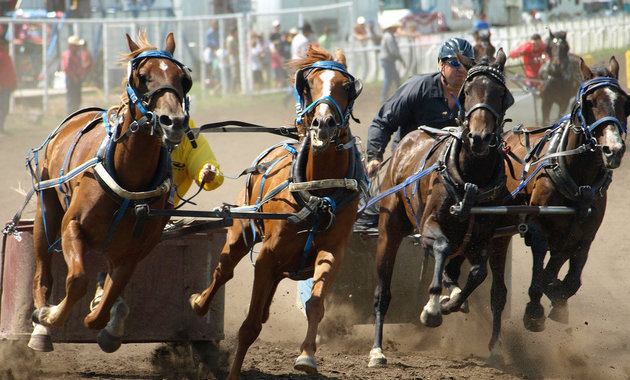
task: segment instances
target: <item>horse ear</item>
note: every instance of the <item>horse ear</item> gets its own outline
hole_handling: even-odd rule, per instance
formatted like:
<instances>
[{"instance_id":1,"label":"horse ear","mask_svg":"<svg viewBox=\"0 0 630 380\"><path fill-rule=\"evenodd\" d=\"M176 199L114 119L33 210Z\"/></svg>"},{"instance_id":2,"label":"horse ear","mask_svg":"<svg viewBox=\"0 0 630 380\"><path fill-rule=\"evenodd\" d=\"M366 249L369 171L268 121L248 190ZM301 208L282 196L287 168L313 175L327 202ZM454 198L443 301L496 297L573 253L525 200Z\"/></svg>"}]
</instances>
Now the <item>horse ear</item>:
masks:
<instances>
[{"instance_id":1,"label":"horse ear","mask_svg":"<svg viewBox=\"0 0 630 380\"><path fill-rule=\"evenodd\" d=\"M618 79L619 78L618 73L619 75L619 64L615 57L613 56L612 56L609 61L609 65L608 69L611 73L615 79Z\"/></svg>"},{"instance_id":2,"label":"horse ear","mask_svg":"<svg viewBox=\"0 0 630 380\"><path fill-rule=\"evenodd\" d=\"M595 76L594 75L590 69L586 64L582 58L580 56L580 68L582 76L583 81L587 81L593 78Z\"/></svg>"},{"instance_id":3,"label":"horse ear","mask_svg":"<svg viewBox=\"0 0 630 380\"><path fill-rule=\"evenodd\" d=\"M172 32L170 32L167 37L166 40L166 50L173 54L175 49L175 42L174 37Z\"/></svg>"},{"instance_id":4,"label":"horse ear","mask_svg":"<svg viewBox=\"0 0 630 380\"><path fill-rule=\"evenodd\" d=\"M466 69L467 70L469 70L473 65L474 67L475 62L474 60L468 57L463 55L456 51L455 53L457 57L459 62L463 64Z\"/></svg>"},{"instance_id":5,"label":"horse ear","mask_svg":"<svg viewBox=\"0 0 630 380\"><path fill-rule=\"evenodd\" d=\"M140 49L138 45L133 41L129 35L130 34L126 34L126 37L129 49L130 49L130 52L134 52Z\"/></svg>"},{"instance_id":6,"label":"horse ear","mask_svg":"<svg viewBox=\"0 0 630 380\"><path fill-rule=\"evenodd\" d=\"M496 52L495 56L495 60L492 66L497 69L503 72L505 63L507 58L502 48L502 47Z\"/></svg>"},{"instance_id":7,"label":"horse ear","mask_svg":"<svg viewBox=\"0 0 630 380\"><path fill-rule=\"evenodd\" d=\"M341 49L337 48L335 52L335 61L344 65L345 66L347 66L346 59L346 58Z\"/></svg>"}]
</instances>

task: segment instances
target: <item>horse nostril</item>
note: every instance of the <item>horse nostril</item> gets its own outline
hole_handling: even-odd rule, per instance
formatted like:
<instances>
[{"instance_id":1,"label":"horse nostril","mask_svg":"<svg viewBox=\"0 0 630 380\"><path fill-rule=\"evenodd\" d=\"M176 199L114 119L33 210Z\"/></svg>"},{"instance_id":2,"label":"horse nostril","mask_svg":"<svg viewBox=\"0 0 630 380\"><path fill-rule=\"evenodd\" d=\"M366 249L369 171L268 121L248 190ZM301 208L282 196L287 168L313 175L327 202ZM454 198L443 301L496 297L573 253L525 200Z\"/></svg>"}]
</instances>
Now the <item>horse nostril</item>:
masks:
<instances>
[{"instance_id":1,"label":"horse nostril","mask_svg":"<svg viewBox=\"0 0 630 380\"><path fill-rule=\"evenodd\" d=\"M320 125L320 120L319 118L315 118L312 122L312 126L315 127L319 127Z\"/></svg>"},{"instance_id":2,"label":"horse nostril","mask_svg":"<svg viewBox=\"0 0 630 380\"><path fill-rule=\"evenodd\" d=\"M328 127L334 127L336 126L336 122L334 118L335 117L329 116L326 119L326 123Z\"/></svg>"},{"instance_id":3,"label":"horse nostril","mask_svg":"<svg viewBox=\"0 0 630 380\"><path fill-rule=\"evenodd\" d=\"M603 146L602 149L603 154L608 156L612 154L612 152L609 146Z\"/></svg>"},{"instance_id":4,"label":"horse nostril","mask_svg":"<svg viewBox=\"0 0 630 380\"><path fill-rule=\"evenodd\" d=\"M162 115L159 117L159 121L161 125L165 126L169 126L173 124L173 123L170 117L166 115Z\"/></svg>"},{"instance_id":5,"label":"horse nostril","mask_svg":"<svg viewBox=\"0 0 630 380\"><path fill-rule=\"evenodd\" d=\"M471 131L469 134L468 132L468 138L471 139L473 138L473 135Z\"/></svg>"},{"instance_id":6,"label":"horse nostril","mask_svg":"<svg viewBox=\"0 0 630 380\"><path fill-rule=\"evenodd\" d=\"M492 138L492 135L490 134L486 134L483 138L484 143L489 143Z\"/></svg>"}]
</instances>

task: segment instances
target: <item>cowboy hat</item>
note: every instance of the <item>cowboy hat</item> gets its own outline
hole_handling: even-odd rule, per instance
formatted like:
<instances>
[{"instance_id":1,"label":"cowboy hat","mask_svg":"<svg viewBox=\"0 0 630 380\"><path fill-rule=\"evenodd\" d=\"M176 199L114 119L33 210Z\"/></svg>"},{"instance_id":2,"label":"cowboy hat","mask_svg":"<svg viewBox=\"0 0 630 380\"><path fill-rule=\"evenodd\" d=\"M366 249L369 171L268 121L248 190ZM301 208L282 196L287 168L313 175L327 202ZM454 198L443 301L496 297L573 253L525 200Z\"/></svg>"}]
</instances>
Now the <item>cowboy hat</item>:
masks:
<instances>
[{"instance_id":1,"label":"cowboy hat","mask_svg":"<svg viewBox=\"0 0 630 380\"><path fill-rule=\"evenodd\" d=\"M68 38L67 43L70 45L75 45L80 46L84 45L85 41L77 36L76 35L72 35Z\"/></svg>"}]
</instances>

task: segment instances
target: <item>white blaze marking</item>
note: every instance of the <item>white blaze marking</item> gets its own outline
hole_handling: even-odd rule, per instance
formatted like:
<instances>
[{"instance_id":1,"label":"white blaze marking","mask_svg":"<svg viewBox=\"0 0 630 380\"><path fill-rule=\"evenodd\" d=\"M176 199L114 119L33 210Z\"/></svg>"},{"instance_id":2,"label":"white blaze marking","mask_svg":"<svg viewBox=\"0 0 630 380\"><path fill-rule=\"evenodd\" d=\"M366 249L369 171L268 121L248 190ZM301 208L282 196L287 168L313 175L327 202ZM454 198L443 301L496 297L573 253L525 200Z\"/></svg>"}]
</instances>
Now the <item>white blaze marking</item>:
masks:
<instances>
[{"instance_id":1,"label":"white blaze marking","mask_svg":"<svg viewBox=\"0 0 630 380\"><path fill-rule=\"evenodd\" d=\"M164 71L167 71L168 70L168 66L164 61L160 61L159 68Z\"/></svg>"},{"instance_id":2,"label":"white blaze marking","mask_svg":"<svg viewBox=\"0 0 630 380\"><path fill-rule=\"evenodd\" d=\"M323 87L321 97L329 96L330 98L331 92L331 85L335 72L332 70L325 70L319 76L323 83ZM320 103L319 110L319 114L323 115L328 112L329 106L324 103Z\"/></svg>"}]
</instances>

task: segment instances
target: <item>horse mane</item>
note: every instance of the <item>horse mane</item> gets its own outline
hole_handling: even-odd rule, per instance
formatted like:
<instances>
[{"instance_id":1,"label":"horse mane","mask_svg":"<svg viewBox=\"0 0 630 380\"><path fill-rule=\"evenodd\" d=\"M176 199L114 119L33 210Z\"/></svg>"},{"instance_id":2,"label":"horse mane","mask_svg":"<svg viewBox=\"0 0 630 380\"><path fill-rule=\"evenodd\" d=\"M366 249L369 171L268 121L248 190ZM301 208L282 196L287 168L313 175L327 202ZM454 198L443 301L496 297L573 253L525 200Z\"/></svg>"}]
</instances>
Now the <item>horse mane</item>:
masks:
<instances>
[{"instance_id":1,"label":"horse mane","mask_svg":"<svg viewBox=\"0 0 630 380\"><path fill-rule=\"evenodd\" d=\"M157 50L157 48L149 43L147 37L147 33L145 29L141 29L138 33L136 41L135 41L139 48L137 50L130 52L126 52L121 53L121 58L119 63L124 67L134 58L143 52L153 50ZM118 106L119 112L124 110L123 108L127 106L128 100L128 96L126 92L127 91L123 91L120 102ZM123 88L125 88L129 78L125 75L123 79L121 84Z\"/></svg>"},{"instance_id":2,"label":"horse mane","mask_svg":"<svg viewBox=\"0 0 630 380\"><path fill-rule=\"evenodd\" d=\"M613 74L609 71L607 67L603 65L596 65L591 68L592 73L597 77L613 77Z\"/></svg>"},{"instance_id":3,"label":"horse mane","mask_svg":"<svg viewBox=\"0 0 630 380\"><path fill-rule=\"evenodd\" d=\"M305 67L310 66L316 62L321 61L333 61L334 59L333 55L325 49L314 45L309 43L306 54L304 57L291 60L286 64L288 68L293 71L297 71Z\"/></svg>"}]
</instances>

